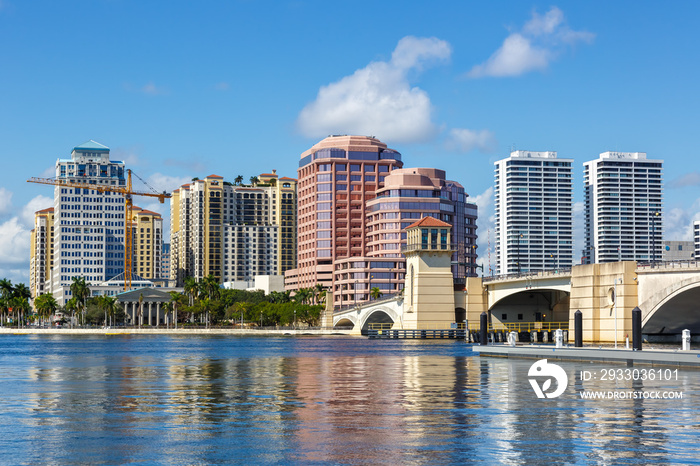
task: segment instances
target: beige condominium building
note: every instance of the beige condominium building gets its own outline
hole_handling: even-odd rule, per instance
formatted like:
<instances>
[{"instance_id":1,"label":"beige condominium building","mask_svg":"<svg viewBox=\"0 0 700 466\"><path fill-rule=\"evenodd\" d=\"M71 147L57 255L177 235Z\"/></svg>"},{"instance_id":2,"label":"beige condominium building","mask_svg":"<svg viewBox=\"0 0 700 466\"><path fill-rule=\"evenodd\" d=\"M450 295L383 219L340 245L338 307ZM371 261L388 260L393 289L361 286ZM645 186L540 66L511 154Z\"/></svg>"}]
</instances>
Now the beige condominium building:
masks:
<instances>
[{"instance_id":1,"label":"beige condominium building","mask_svg":"<svg viewBox=\"0 0 700 466\"><path fill-rule=\"evenodd\" d=\"M274 173L261 175L256 183L249 185L234 184L226 181L221 176L211 175L184 185L174 191L171 200L171 280L182 286L186 277L201 278L212 275L222 282L253 280L256 275L280 275L296 264L296 240L293 233L296 228L296 210L290 207L296 205L296 180L289 178L279 178Z\"/></svg>"},{"instance_id":2,"label":"beige condominium building","mask_svg":"<svg viewBox=\"0 0 700 466\"><path fill-rule=\"evenodd\" d=\"M35 213L35 227L31 230L30 251L30 290L33 298L34 298L48 291L47 283L50 279L53 262L54 207L45 209L41 210Z\"/></svg>"},{"instance_id":3,"label":"beige condominium building","mask_svg":"<svg viewBox=\"0 0 700 466\"><path fill-rule=\"evenodd\" d=\"M161 214L134 206L133 209L132 236L133 240L134 268L133 272L142 278L152 280L166 278L162 274L161 268L163 241L163 223Z\"/></svg>"}]
</instances>

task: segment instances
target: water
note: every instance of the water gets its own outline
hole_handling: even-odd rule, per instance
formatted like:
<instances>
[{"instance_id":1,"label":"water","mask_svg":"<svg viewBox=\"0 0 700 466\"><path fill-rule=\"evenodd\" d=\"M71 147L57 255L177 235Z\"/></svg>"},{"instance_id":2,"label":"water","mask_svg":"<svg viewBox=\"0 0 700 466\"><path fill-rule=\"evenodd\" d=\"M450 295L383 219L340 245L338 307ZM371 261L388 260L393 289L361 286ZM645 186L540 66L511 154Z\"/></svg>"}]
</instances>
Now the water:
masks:
<instances>
[{"instance_id":1,"label":"water","mask_svg":"<svg viewBox=\"0 0 700 466\"><path fill-rule=\"evenodd\" d=\"M533 361L475 357L468 345L453 341L379 341L342 337L278 338L142 336L8 336L0 337L0 461L4 464L253 464L449 464L477 462L496 464L573 464L698 463L700 456L700 371L680 370L675 381L581 381L580 371L596 372L621 366L559 362L568 375L568 390L559 398L538 400L526 376ZM633 389L683 391L683 399L583 400L581 389L628 390Z\"/></svg>"}]
</instances>

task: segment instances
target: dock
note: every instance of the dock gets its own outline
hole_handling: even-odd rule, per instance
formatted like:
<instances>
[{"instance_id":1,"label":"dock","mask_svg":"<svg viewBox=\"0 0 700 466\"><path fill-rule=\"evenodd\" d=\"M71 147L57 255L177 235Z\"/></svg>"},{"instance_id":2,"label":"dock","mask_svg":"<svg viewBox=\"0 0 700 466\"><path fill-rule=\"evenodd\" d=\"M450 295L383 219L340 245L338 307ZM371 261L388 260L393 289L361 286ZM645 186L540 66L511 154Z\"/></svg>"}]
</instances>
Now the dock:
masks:
<instances>
[{"instance_id":1,"label":"dock","mask_svg":"<svg viewBox=\"0 0 700 466\"><path fill-rule=\"evenodd\" d=\"M457 329L381 329L369 328L366 335L371 339L456 339L465 340L467 330L463 328Z\"/></svg>"},{"instance_id":2,"label":"dock","mask_svg":"<svg viewBox=\"0 0 700 466\"><path fill-rule=\"evenodd\" d=\"M474 352L486 357L562 360L584 362L602 362L624 364L630 367L636 365L669 366L687 366L700 368L700 351L694 350L689 351L656 349L646 349L639 351L623 348L579 347L567 347L557 348L553 345L518 345L514 346L506 345L483 345L474 344L472 348Z\"/></svg>"}]
</instances>

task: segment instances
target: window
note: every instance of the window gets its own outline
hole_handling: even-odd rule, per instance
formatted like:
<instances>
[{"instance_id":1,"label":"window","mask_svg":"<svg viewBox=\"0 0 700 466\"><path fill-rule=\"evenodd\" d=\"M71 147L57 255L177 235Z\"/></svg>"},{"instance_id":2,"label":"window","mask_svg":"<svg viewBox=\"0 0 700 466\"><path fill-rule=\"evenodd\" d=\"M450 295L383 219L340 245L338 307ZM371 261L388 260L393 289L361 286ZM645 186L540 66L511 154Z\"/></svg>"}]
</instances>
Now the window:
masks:
<instances>
[{"instance_id":1,"label":"window","mask_svg":"<svg viewBox=\"0 0 700 466\"><path fill-rule=\"evenodd\" d=\"M507 320L507 314L502 314L501 316L501 320L503 321Z\"/></svg>"}]
</instances>

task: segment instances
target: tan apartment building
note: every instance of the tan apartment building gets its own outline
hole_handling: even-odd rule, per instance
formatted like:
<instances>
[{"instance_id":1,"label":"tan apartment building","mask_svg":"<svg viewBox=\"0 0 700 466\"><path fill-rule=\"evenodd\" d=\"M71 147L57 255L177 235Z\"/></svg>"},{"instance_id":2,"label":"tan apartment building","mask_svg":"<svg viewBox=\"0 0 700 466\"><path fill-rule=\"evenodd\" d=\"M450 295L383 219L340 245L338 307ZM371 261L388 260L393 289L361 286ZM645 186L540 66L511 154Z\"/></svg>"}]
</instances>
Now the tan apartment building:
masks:
<instances>
[{"instance_id":1,"label":"tan apartment building","mask_svg":"<svg viewBox=\"0 0 700 466\"><path fill-rule=\"evenodd\" d=\"M261 175L255 185L235 185L216 175L211 175L201 180L196 179L174 191L171 200L171 279L181 285L187 277L202 278L213 274L220 282L241 281L251 281L257 275L280 275L296 264L296 239L293 233L296 227L296 180L284 177L280 178L274 173Z\"/></svg>"},{"instance_id":2,"label":"tan apartment building","mask_svg":"<svg viewBox=\"0 0 700 466\"><path fill-rule=\"evenodd\" d=\"M49 291L47 281L50 281L53 264L54 207L41 210L35 213L34 229L31 230L30 241L30 288L32 299L40 295Z\"/></svg>"},{"instance_id":3,"label":"tan apartment building","mask_svg":"<svg viewBox=\"0 0 700 466\"><path fill-rule=\"evenodd\" d=\"M161 214L134 206L133 211L132 236L133 240L134 268L133 272L142 278L150 280L166 278L162 273L161 268L162 262L163 234L163 222Z\"/></svg>"}]
</instances>

